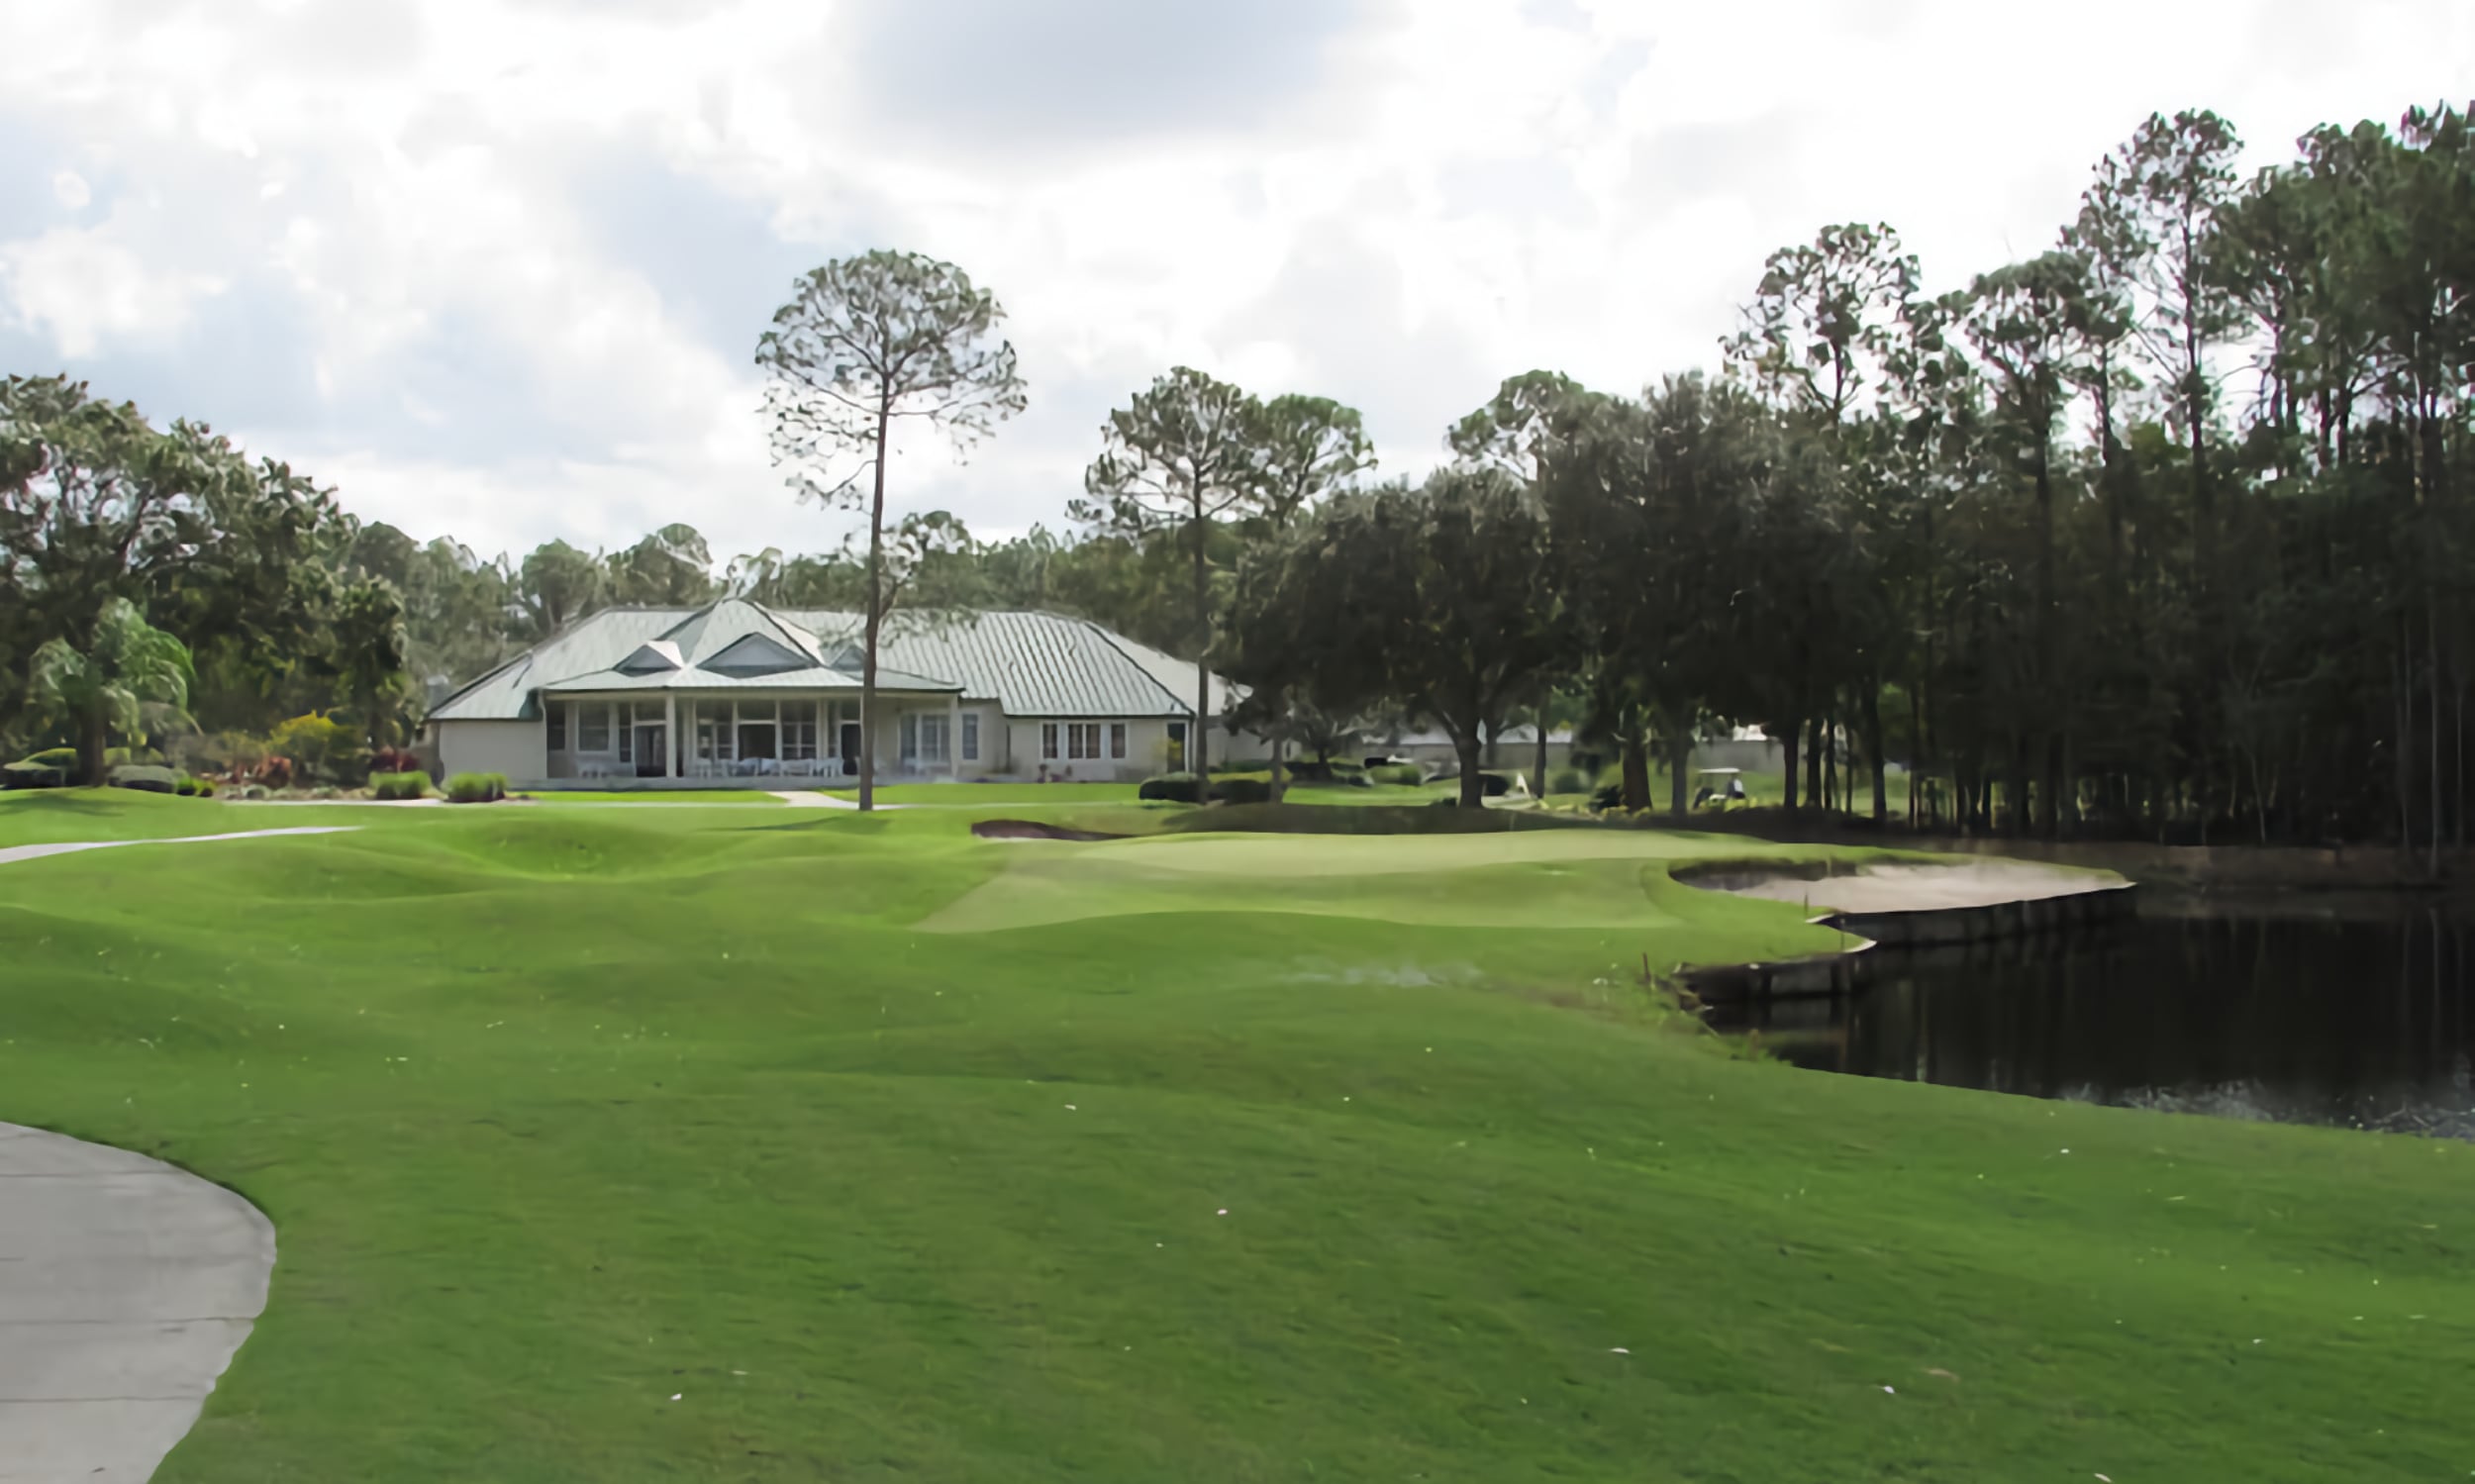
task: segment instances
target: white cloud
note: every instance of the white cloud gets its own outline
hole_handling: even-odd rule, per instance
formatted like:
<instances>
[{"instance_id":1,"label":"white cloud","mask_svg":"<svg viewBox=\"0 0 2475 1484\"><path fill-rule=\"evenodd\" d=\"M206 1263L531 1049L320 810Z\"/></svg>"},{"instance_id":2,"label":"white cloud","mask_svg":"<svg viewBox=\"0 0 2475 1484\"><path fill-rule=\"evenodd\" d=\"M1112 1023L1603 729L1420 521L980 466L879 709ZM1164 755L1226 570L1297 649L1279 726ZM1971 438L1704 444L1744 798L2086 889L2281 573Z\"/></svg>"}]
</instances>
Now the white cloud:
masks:
<instances>
[{"instance_id":1,"label":"white cloud","mask_svg":"<svg viewBox=\"0 0 2475 1484\"><path fill-rule=\"evenodd\" d=\"M2206 104L2242 126L2264 163L2313 122L2391 116L2475 74L2475 15L2395 0L2359 7L2335 33L2294 1L2091 0L2064 27L1946 0L1789 0L1764 8L1397 0L1184 9L1147 0L1070 0L1030 28L1008 0L445 0L377 8L343 0L97 0L20 10L0 61L0 157L80 217L0 228L0 328L102 381L144 350L151 413L206 416L338 484L351 509L495 550L552 538L613 545L675 518L699 524L722 551L827 544L834 523L794 507L767 466L751 345L796 268L866 246L912 247L956 260L1002 296L1032 388L1032 409L961 464L925 443L896 460L897 497L1003 531L1060 518L1109 407L1180 361L1273 390L1320 391L1365 407L1388 468L1410 473L1437 455L1441 430L1508 373L1547 365L1616 389L1711 361L1767 250L1837 220L1895 223L1938 288L2049 242L2095 160L2151 110ZM199 312L251 306L256 396L230 375L230 327ZM906 26L971 22L978 46L921 52ZM2413 49L2355 42L2412 32Z\"/></svg>"},{"instance_id":2,"label":"white cloud","mask_svg":"<svg viewBox=\"0 0 2475 1484\"><path fill-rule=\"evenodd\" d=\"M29 240L0 245L0 313L19 326L46 332L59 352L73 360L93 353L108 338L160 342L177 335L200 298L222 291L223 281L214 276L178 270L166 272L141 260L137 253L96 232L55 229Z\"/></svg>"}]
</instances>

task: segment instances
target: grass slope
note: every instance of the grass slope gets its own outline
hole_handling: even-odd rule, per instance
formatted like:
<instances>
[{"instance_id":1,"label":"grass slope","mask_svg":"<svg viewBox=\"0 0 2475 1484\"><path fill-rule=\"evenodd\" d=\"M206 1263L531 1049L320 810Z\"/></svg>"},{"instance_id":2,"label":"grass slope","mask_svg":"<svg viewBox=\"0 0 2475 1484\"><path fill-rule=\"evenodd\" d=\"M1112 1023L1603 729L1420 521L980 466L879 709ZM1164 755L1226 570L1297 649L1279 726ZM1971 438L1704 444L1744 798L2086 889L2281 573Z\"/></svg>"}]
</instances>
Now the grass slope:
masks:
<instances>
[{"instance_id":1,"label":"grass slope","mask_svg":"<svg viewBox=\"0 0 2475 1484\"><path fill-rule=\"evenodd\" d=\"M0 1116L163 1155L241 1190L274 1218L281 1247L269 1310L160 1480L1828 1480L2445 1478L2475 1468L2458 1381L2475 1330L2475 1151L2459 1145L2146 1115L1810 1074L1719 1055L1629 987L1626 964L1804 950L1828 941L1786 905L1717 899L1667 881L1661 862L1703 847L1572 832L1391 841L1183 839L1092 845L975 841L962 811L355 810L356 834L94 852L0 868ZM0 805L0 841L203 833L330 814L87 795ZM1084 913L1016 925L1020 892Z\"/></svg>"}]
</instances>

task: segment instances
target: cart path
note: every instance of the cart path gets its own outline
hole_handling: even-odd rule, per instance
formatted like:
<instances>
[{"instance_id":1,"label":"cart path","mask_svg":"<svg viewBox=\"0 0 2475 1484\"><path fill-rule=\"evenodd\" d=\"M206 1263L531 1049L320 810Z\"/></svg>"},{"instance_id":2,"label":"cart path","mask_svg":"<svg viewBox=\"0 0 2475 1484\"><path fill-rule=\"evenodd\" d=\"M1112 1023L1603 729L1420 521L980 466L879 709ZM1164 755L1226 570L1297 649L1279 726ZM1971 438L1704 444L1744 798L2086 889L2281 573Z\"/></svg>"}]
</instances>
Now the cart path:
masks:
<instances>
[{"instance_id":1,"label":"cart path","mask_svg":"<svg viewBox=\"0 0 2475 1484\"><path fill-rule=\"evenodd\" d=\"M10 1484L142 1484L198 1419L203 1404L264 1307L275 1250L274 1228L248 1200L196 1176L129 1151L0 1122L0 1481Z\"/></svg>"},{"instance_id":2,"label":"cart path","mask_svg":"<svg viewBox=\"0 0 2475 1484\"><path fill-rule=\"evenodd\" d=\"M299 827L188 837L93 841L41 843L0 847L0 864L89 850L127 846L174 843L193 843L291 836L309 836L347 833L361 828L356 826ZM7 1481L10 1476L0 1472L0 1481Z\"/></svg>"}]
</instances>

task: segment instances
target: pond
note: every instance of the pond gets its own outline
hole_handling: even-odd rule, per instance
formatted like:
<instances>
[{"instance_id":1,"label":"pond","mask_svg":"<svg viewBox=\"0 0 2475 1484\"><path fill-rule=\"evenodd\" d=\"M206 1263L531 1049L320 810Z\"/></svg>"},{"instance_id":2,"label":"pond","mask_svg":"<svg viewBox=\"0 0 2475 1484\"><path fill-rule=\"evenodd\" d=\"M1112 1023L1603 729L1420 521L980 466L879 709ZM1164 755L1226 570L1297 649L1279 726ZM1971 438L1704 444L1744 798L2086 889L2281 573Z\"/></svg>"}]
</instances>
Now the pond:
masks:
<instances>
[{"instance_id":1,"label":"pond","mask_svg":"<svg viewBox=\"0 0 2475 1484\"><path fill-rule=\"evenodd\" d=\"M2419 899L2349 900L2331 897L2247 906L2143 904L2142 917L2069 939L1951 949L1866 952L1850 995L1745 1001L1714 1007L1710 1023L1724 1031L1756 1034L1771 1053L1808 1068L2105 1104L2475 1138L2475 987L2470 987L2475 913Z\"/></svg>"}]
</instances>

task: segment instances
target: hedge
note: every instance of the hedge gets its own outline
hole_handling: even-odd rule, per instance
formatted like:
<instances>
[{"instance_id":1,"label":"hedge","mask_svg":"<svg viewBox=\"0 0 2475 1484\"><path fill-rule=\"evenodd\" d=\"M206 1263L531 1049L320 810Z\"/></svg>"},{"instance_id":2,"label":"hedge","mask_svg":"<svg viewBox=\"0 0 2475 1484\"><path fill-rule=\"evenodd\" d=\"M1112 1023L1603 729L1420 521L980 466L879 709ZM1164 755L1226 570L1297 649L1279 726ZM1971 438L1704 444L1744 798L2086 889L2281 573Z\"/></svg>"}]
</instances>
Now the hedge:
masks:
<instances>
[{"instance_id":1,"label":"hedge","mask_svg":"<svg viewBox=\"0 0 2475 1484\"><path fill-rule=\"evenodd\" d=\"M400 800L425 798L431 791L431 781L426 773L417 771L372 774L370 782L373 798L380 800Z\"/></svg>"},{"instance_id":2,"label":"hedge","mask_svg":"<svg viewBox=\"0 0 2475 1484\"><path fill-rule=\"evenodd\" d=\"M494 802L506 798L507 780L503 773L459 773L449 777L446 784L446 793L450 804Z\"/></svg>"},{"instance_id":3,"label":"hedge","mask_svg":"<svg viewBox=\"0 0 2475 1484\"><path fill-rule=\"evenodd\" d=\"M172 795L178 791L179 775L170 768L152 765L124 763L111 769L108 782L114 787Z\"/></svg>"},{"instance_id":4,"label":"hedge","mask_svg":"<svg viewBox=\"0 0 2475 1484\"><path fill-rule=\"evenodd\" d=\"M1138 789L1138 800L1195 804L1202 802L1204 782L1194 774L1189 772L1171 772L1145 779Z\"/></svg>"},{"instance_id":5,"label":"hedge","mask_svg":"<svg viewBox=\"0 0 2475 1484\"><path fill-rule=\"evenodd\" d=\"M1425 783L1424 771L1418 763L1372 763L1364 769L1364 776L1370 783L1403 786L1417 786Z\"/></svg>"}]
</instances>

